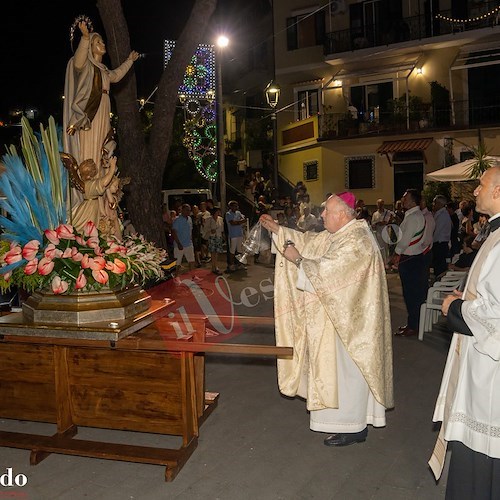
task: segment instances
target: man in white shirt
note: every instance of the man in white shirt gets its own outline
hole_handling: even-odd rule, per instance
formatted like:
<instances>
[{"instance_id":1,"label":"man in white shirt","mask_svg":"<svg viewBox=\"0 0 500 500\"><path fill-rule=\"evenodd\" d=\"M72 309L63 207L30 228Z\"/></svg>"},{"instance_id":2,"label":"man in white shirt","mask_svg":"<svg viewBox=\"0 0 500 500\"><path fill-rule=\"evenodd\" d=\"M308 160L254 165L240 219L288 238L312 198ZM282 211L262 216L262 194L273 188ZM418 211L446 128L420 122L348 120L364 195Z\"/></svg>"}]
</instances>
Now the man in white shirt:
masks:
<instances>
[{"instance_id":1,"label":"man in white shirt","mask_svg":"<svg viewBox=\"0 0 500 500\"><path fill-rule=\"evenodd\" d=\"M315 231L318 225L318 221L315 215L311 214L311 211L308 205L303 208L303 215L298 219L297 226L298 229L303 232L310 231Z\"/></svg>"},{"instance_id":2,"label":"man in white shirt","mask_svg":"<svg viewBox=\"0 0 500 500\"><path fill-rule=\"evenodd\" d=\"M408 314L407 325L399 327L395 334L399 336L410 336L418 333L420 306L426 299L428 284L425 268L425 260L422 245L425 228L425 220L420 208L421 195L416 189L407 189L402 198L403 207L406 211L403 221L400 226L400 233L394 256L391 260L392 263L397 264L402 285L404 299Z\"/></svg>"},{"instance_id":3,"label":"man in white shirt","mask_svg":"<svg viewBox=\"0 0 500 500\"><path fill-rule=\"evenodd\" d=\"M433 201L433 207L435 224L435 228L433 238L433 251L432 264L434 272L434 276L437 277L447 271L447 259L449 252L449 246L451 237L452 223L450 216L446 208L447 200L443 195L437 195Z\"/></svg>"}]
</instances>

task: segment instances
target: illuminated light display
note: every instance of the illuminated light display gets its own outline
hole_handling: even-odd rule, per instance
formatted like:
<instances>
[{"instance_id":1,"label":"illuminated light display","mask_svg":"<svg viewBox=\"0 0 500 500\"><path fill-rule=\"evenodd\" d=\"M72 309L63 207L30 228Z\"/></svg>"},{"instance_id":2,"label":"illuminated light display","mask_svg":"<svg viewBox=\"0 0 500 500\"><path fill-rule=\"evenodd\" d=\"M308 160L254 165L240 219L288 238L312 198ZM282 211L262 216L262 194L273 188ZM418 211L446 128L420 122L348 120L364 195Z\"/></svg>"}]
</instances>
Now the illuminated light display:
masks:
<instances>
[{"instance_id":1,"label":"illuminated light display","mask_svg":"<svg viewBox=\"0 0 500 500\"><path fill-rule=\"evenodd\" d=\"M487 13L482 15L471 18L465 19L452 18L438 14L434 18L439 19L452 23L468 23L475 22L489 18L496 14L500 11L500 6L497 6Z\"/></svg>"},{"instance_id":2,"label":"illuminated light display","mask_svg":"<svg viewBox=\"0 0 500 500\"><path fill-rule=\"evenodd\" d=\"M182 83L178 91L179 98L183 106L185 116L183 144L187 149L189 158L193 161L198 173L208 181L216 182L218 174L218 167L216 141L216 126L215 89L216 79L215 53L213 45L200 44L187 67ZM168 63L175 47L175 41L166 40L164 44L164 68Z\"/></svg>"}]
</instances>

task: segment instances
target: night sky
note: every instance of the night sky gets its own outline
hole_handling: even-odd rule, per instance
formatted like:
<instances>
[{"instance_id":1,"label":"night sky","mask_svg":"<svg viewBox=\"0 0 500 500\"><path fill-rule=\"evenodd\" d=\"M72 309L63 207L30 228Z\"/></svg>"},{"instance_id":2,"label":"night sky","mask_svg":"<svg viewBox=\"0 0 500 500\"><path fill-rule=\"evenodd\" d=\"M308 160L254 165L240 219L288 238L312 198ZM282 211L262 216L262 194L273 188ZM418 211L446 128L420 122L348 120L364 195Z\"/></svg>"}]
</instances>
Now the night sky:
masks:
<instances>
[{"instance_id":1,"label":"night sky","mask_svg":"<svg viewBox=\"0 0 500 500\"><path fill-rule=\"evenodd\" d=\"M72 54L69 38L69 29L78 14L85 14L91 17L94 23L94 29L105 36L98 13L95 0L78 0L70 2L31 0L7 0L2 3L0 19L0 31L2 39L0 46L1 76L0 109L0 118L6 118L6 113L14 106L36 106L46 115L53 114L57 116L62 110L61 98L63 94L65 67ZM149 1L124 0L123 5L129 28L132 49L148 56L135 64L139 97L146 97L154 88L159 79L162 68L162 54L163 40L167 38L176 39L192 6L190 0L161 2L156 0ZM104 62L109 65L109 59L105 58Z\"/></svg>"}]
</instances>

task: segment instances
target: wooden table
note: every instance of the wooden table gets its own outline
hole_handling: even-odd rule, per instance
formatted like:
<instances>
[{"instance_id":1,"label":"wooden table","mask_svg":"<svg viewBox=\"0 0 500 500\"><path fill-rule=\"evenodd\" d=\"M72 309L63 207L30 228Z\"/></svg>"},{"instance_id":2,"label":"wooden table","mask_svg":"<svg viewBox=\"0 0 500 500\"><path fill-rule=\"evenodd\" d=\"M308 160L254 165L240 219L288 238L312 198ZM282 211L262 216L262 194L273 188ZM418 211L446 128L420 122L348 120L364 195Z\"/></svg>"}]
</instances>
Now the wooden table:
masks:
<instances>
[{"instance_id":1,"label":"wooden table","mask_svg":"<svg viewBox=\"0 0 500 500\"><path fill-rule=\"evenodd\" d=\"M206 318L201 316L189 316L195 332L189 338L178 340L168 321L162 320L118 341L3 335L0 326L0 417L11 419L55 423L58 431L52 436L14 432L0 431L0 446L31 450L30 463L36 465L52 453L165 465L165 480L172 481L196 447L200 425L216 406L218 394L205 392L204 351L280 355L291 355L291 349L268 346L249 346L205 343ZM79 426L182 436L181 448L171 449L73 439Z\"/></svg>"}]
</instances>

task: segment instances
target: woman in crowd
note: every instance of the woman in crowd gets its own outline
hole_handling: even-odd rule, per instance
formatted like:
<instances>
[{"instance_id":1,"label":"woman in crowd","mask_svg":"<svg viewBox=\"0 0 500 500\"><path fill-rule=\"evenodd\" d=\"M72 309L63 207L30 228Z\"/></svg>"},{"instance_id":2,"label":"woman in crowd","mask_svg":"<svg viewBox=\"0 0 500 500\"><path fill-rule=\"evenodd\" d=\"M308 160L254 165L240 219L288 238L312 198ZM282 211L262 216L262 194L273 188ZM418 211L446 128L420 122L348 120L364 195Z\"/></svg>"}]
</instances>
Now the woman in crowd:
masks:
<instances>
[{"instance_id":1,"label":"woman in crowd","mask_svg":"<svg viewBox=\"0 0 500 500\"><path fill-rule=\"evenodd\" d=\"M220 276L222 273L218 268L218 255L224 253L224 222L221 216L221 211L219 208L215 207L210 210L211 217L206 220L203 227L204 236L208 241L208 250L211 256L211 268L213 273Z\"/></svg>"}]
</instances>

